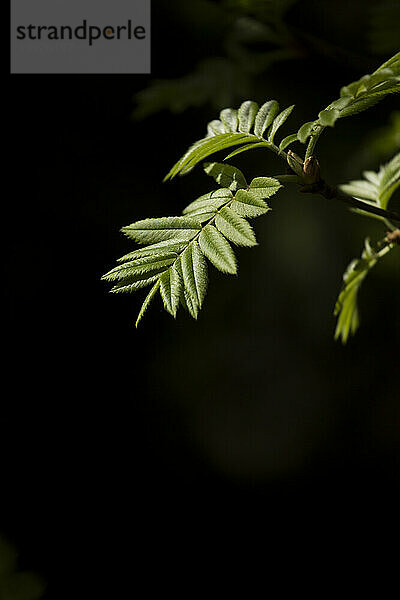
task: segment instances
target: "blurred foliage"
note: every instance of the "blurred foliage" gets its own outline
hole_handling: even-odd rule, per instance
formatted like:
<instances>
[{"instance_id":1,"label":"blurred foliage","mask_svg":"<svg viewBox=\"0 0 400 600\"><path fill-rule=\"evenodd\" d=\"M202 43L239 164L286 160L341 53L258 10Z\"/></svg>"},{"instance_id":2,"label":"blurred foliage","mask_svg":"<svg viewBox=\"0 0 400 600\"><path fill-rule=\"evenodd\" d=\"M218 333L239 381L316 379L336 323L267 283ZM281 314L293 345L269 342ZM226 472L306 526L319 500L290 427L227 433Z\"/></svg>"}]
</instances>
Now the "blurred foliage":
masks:
<instances>
[{"instance_id":1,"label":"blurred foliage","mask_svg":"<svg viewBox=\"0 0 400 600\"><path fill-rule=\"evenodd\" d=\"M373 127L361 138L359 148L353 152L351 165L353 172L361 172L366 168L374 168L381 163L388 160L393 155L400 150L400 111L395 110L390 113L386 124Z\"/></svg>"},{"instance_id":2,"label":"blurred foliage","mask_svg":"<svg viewBox=\"0 0 400 600\"><path fill-rule=\"evenodd\" d=\"M146 89L138 93L136 97L138 104L134 114L136 118L141 119L159 111L167 109L174 113L179 113L185 110L190 106L200 106L209 102L216 109L229 103L231 98L235 95L235 90L239 86L242 92L249 90L249 81L247 76L235 63L224 57L207 58L197 64L194 72L182 77L168 80L156 80Z\"/></svg>"},{"instance_id":3,"label":"blurred foliage","mask_svg":"<svg viewBox=\"0 0 400 600\"><path fill-rule=\"evenodd\" d=\"M224 0L223 5L226 9L235 11L241 14L250 14L255 16L262 21L267 20L271 22L279 22L287 10L299 0Z\"/></svg>"},{"instance_id":4,"label":"blurred foliage","mask_svg":"<svg viewBox=\"0 0 400 600\"><path fill-rule=\"evenodd\" d=\"M285 137L277 147L274 143L274 137L277 131L284 123L294 108L293 104L277 115L280 106L276 100L269 100L260 107L256 102L248 100L242 103L239 109L225 108L220 113L220 119L215 119L208 124L207 136L195 142L167 174L166 179L189 172L199 162L215 152L235 146L242 146L224 158L226 160L242 152L256 148L265 147L280 155L286 147L295 142L308 143L305 159L310 157L321 134L327 127L333 127L338 119L355 115L375 105L389 95L400 91L400 52L392 57L371 74L367 74L358 80L341 88L340 97L331 103L323 110L319 112L318 119L304 123L297 132Z\"/></svg>"},{"instance_id":5,"label":"blurred foliage","mask_svg":"<svg viewBox=\"0 0 400 600\"><path fill-rule=\"evenodd\" d=\"M142 119L163 110L179 113L189 108L210 104L213 108L220 109L255 94L258 77L267 73L274 64L284 61L305 59L313 53L336 62L345 62L366 68L365 58L345 47L340 35L340 43L325 36L323 31L318 31L318 22L322 18L324 22L332 19L337 8L329 1L317 6L311 1L299 0L222 0L218 3L207 0L195 0L188 5L176 0L171 3L171 13L180 16L183 26L193 32L200 31L217 40L219 51L196 62L188 73L175 78L155 79L144 89L135 95L134 119ZM363 24L365 32L361 41L363 53L378 55L394 53L398 48L398 24L400 20L400 3L387 0L381 3L366 7ZM352 11L356 10L357 6L347 6L348 21L352 21ZM299 24L297 17L300 13L302 17ZM341 24L344 33L345 27L344 20ZM295 17L290 15L293 8Z\"/></svg>"},{"instance_id":6,"label":"blurred foliage","mask_svg":"<svg viewBox=\"0 0 400 600\"><path fill-rule=\"evenodd\" d=\"M400 26L400 2L397 0L382 0L371 8L370 17L370 28L368 33L368 37L371 51L375 54L383 55L392 53L398 50L400 34L399 30Z\"/></svg>"},{"instance_id":7,"label":"blurred foliage","mask_svg":"<svg viewBox=\"0 0 400 600\"><path fill-rule=\"evenodd\" d=\"M48 499L56 476L64 493L66 472L53 466L53 446L69 467L71 461L87 490L93 491L92 479L86 476L93 466L89 437L106 460L98 461L98 485L104 485L105 469L118 485L125 479L113 468L144 471L123 495L110 492L114 498L127 497L127 508L116 511L124 523L130 516L137 489L149 490L145 501L168 494L179 512L182 496L175 481L187 482L188 473L210 499L218 495L219 483L208 481L208 475L215 467L218 478L244 478L248 507L254 501L252 476L274 492L274 476L293 483L288 497L297 497L305 476L316 484L307 499L312 502L323 478L345 499L356 486L362 470L367 492L382 489L386 460L398 445L398 391L392 375L398 368L398 252L392 251L371 274L360 297L360 311L368 325L345 347L332 343L335 321L332 314L344 270L352 257L359 256L364 238L385 235L380 222L355 217L342 205L307 194L301 200L288 185L274 197L268 218L254 221L259 248L238 251L240 277L223 277L210 268L210 295L205 313L195 323L179 310L176 324L163 313L161 298L157 298L144 327L133 332L133 319L141 304L138 297L109 298L98 279L115 257L131 251L129 240L117 234L118 227L146 217L180 213L192 198L207 190L207 180L198 169L170 185L160 184L167 165L180 155L214 113L208 107L176 117L166 111L144 122L128 122L133 88L138 91L153 80L152 76L116 77L111 81L96 77L46 80L26 111L32 81L22 77L13 82L13 104L18 117L15 153L20 157L14 179L22 183L21 204L13 202L17 223L23 206L25 220L30 223L22 236L13 236L9 293L11 357L16 362L12 374L37 421L44 453L38 454L36 427L20 446L33 462L18 465L14 509L21 536L30 536L27 521L35 522L42 545L55 563L54 549L64 554L67 570L71 555L76 556L76 542L87 530L80 501L72 514L68 495L61 494L72 520L59 524L71 538L69 547L55 530ZM257 101L276 96L287 107L295 90L296 109L284 126L289 133L334 98L341 85L373 70L379 61L370 59L364 71L348 59L347 50L364 43L358 22L368 17L367 2L336 2L337 22L325 18L328 39L337 38L347 54L343 61L327 61L328 73L321 72L322 58L315 52L310 59L281 62L256 81ZM366 133L387 125L389 113L397 108L395 96L352 119L339 119L337 131L328 130L319 147L320 165L334 183L359 178L364 168L379 168L379 160L370 154L370 165L355 165L355 156L365 144ZM153 32L165 33L153 37L153 74L158 78L190 73L191 65L214 53L214 41L209 28L210 10L197 12L195 24L157 21L158 0L153 3ZM261 173L275 173L276 155L261 150L235 157L235 163L250 179ZM33 477L35 463L44 464L43 487L37 486L37 505L26 511L24 477ZM66 385L79 412L65 410L65 404L54 401L54 380L43 376L43 368ZM296 20L305 2L296 2L286 16L304 30L304 21ZM131 373L136 372L134 391L131 376L123 376L115 394L115 376L99 377L99 373ZM178 44L186 33L185 44L172 64L170 43ZM74 597L76 570L59 583L63 591L68 583ZM73 459L69 451L70 431L79 438ZM87 532L87 543L103 555L103 547ZM74 273L75 285L66 285L61 272ZM352 44L343 33L344 25L356 31ZM95 403L107 391L114 405ZM48 427L50 413L60 418L60 426ZM87 559L86 543L78 548L84 566ZM20 410L11 433L20 435ZM93 398L100 427L93 427ZM197 2L179 3L189 13ZM21 287L19 272L29 255ZM164 477L157 491L148 483ZM88 268L82 268L82 256L90 256ZM104 445L103 430L115 443ZM38 391L38 403L29 402L33 391ZM83 403L77 390L85 391L88 401ZM21 360L27 372L21 383ZM317 0L313 6L326 6L326 0ZM48 275L45 287L38 271ZM47 146L38 153L38 139ZM230 489L226 501L238 495ZM203 460L206 464L203 473L197 465ZM265 495L259 505L269 506ZM314 17L310 24L317 34ZM153 453L153 464L145 454Z\"/></svg>"},{"instance_id":8,"label":"blurred foliage","mask_svg":"<svg viewBox=\"0 0 400 600\"><path fill-rule=\"evenodd\" d=\"M375 158L385 158L394 153L395 151L400 150L400 111L393 111L390 116L388 125L378 128L369 132L366 142L367 147L370 153Z\"/></svg>"},{"instance_id":9,"label":"blurred foliage","mask_svg":"<svg viewBox=\"0 0 400 600\"><path fill-rule=\"evenodd\" d=\"M302 50L295 45L293 37L285 26L284 19L285 12L298 0L227 0L220 5L213 5L213 10L208 12L209 2L196 2L193 10L197 15L199 5L204 4L203 16L209 14L210 22L205 27L209 31L211 22L228 23L228 28L222 31L223 39L222 44L223 56L213 56L200 61L189 74L173 79L156 80L135 96L137 105L133 117L140 119L165 109L177 114L192 106L198 106L209 103L215 108L219 109L251 93L255 76L266 71L274 63L302 56ZM182 6L181 10L188 10Z\"/></svg>"},{"instance_id":10,"label":"blurred foliage","mask_svg":"<svg viewBox=\"0 0 400 600\"><path fill-rule=\"evenodd\" d=\"M40 600L44 592L44 586L43 582L36 574L26 571L19 571L17 564L17 553L15 549L0 537L0 596L1 600Z\"/></svg>"}]
</instances>

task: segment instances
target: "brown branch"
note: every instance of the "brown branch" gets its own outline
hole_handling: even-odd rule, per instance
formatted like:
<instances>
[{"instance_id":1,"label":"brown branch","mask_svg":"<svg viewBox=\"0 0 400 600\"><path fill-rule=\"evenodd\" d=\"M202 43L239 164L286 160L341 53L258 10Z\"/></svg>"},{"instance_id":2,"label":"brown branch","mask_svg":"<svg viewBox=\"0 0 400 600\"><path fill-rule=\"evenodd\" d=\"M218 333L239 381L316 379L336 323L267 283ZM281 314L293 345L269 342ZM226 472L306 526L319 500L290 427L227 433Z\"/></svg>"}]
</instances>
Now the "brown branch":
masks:
<instances>
[{"instance_id":1,"label":"brown branch","mask_svg":"<svg viewBox=\"0 0 400 600\"><path fill-rule=\"evenodd\" d=\"M393 211L385 210L379 207L359 200L345 193L341 190L334 186L331 186L321 179L315 183L303 186L301 191L306 192L317 193L328 199L338 200L352 207L369 213L378 215L392 221L400 222L400 214Z\"/></svg>"},{"instance_id":2,"label":"brown branch","mask_svg":"<svg viewBox=\"0 0 400 600\"><path fill-rule=\"evenodd\" d=\"M390 221L395 221L400 223L400 214L393 211L384 210L378 206L359 200L347 194L338 188L328 184L321 178L319 162L315 156L311 156L304 161L293 152L290 149L287 154L287 161L290 169L302 180L300 192L307 193L319 194L328 199L338 200L356 209L369 213L378 215Z\"/></svg>"},{"instance_id":3,"label":"brown branch","mask_svg":"<svg viewBox=\"0 0 400 600\"><path fill-rule=\"evenodd\" d=\"M400 229L397 229L397 230L390 232L387 233L385 240L389 243L395 243L399 245L400 245Z\"/></svg>"}]
</instances>

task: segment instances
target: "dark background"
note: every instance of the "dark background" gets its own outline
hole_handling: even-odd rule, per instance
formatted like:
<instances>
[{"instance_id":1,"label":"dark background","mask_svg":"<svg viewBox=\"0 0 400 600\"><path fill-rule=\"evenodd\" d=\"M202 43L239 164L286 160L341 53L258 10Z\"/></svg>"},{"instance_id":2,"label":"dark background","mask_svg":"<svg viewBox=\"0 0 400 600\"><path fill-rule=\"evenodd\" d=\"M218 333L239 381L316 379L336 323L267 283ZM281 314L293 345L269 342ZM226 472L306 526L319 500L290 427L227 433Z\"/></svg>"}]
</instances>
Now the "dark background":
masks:
<instances>
[{"instance_id":1,"label":"dark background","mask_svg":"<svg viewBox=\"0 0 400 600\"><path fill-rule=\"evenodd\" d=\"M100 277L132 245L118 233L120 227L142 218L178 214L187 203L213 186L200 167L190 176L162 185L165 173L191 142L203 136L206 122L219 114L209 103L176 115L164 110L142 121L132 120L133 95L157 78L180 77L204 56L223 53L217 25L207 33L201 19L182 14L183 3L153 2L152 76L10 76L12 123L3 203L12 214L2 223L10 239L4 281L8 304L4 313L6 366L1 426L2 482L0 532L19 549L21 567L39 572L47 583L46 599L93 597L105 591L121 597L138 576L197 557L203 544L212 552L236 547L238 556L246 550L240 541L249 535L270 545L306 523L309 531L330 527L336 519L362 520L363 514L386 516L398 498L399 435L398 350L399 317L398 296L399 258L394 251L368 278L360 296L362 327L346 347L333 341L335 322L332 313L344 270L351 259L360 255L366 234L377 240L385 234L380 225L355 215L329 201L284 190L272 201L273 212L254 223L259 247L238 250L239 278L222 275L211 269L207 301L196 323L182 311L175 323L156 300L137 330L133 326L144 295L111 296ZM312 118L338 95L340 87L375 69L389 56L370 52L364 35L366 2L298 2L287 16L288 23L334 46L320 46L298 39L302 57L275 64L255 79L253 98L260 103L276 97L283 107L296 102L296 109L281 137ZM363 168L377 169L384 158L364 153L368 133L386 125L399 100L391 97L367 113L339 123L320 140L319 156L325 176L337 183L360 177ZM283 172L277 158L259 151L232 160L251 177ZM247 98L236 91L236 105Z\"/></svg>"}]
</instances>

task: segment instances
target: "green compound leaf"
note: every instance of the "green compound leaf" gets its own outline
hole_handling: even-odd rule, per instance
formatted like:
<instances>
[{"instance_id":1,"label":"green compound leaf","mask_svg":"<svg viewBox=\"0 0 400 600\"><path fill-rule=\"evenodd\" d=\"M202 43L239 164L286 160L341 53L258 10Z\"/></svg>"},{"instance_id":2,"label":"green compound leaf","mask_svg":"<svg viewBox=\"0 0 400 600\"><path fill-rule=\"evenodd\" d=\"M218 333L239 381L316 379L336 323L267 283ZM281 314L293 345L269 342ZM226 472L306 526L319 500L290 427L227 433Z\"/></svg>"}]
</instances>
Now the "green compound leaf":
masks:
<instances>
[{"instance_id":1,"label":"green compound leaf","mask_svg":"<svg viewBox=\"0 0 400 600\"><path fill-rule=\"evenodd\" d=\"M400 153L398 153L387 163L381 166L378 172L366 171L363 173L365 180L354 180L340 186L341 189L348 194L365 201L370 204L377 205L382 209L386 210L390 199L395 191L400 185ZM353 209L357 212L373 218L384 219L377 215L372 215L361 210Z\"/></svg>"},{"instance_id":2,"label":"green compound leaf","mask_svg":"<svg viewBox=\"0 0 400 600\"><path fill-rule=\"evenodd\" d=\"M389 94L400 92L400 52L387 61L371 74L365 75L358 80L343 87L340 92L340 97L333 102L319 113L318 117L315 121L306 123L298 130L297 135L300 142L305 143L309 137L315 137L314 144L325 127L333 127L338 119L354 115L359 113L373 106Z\"/></svg>"},{"instance_id":3,"label":"green compound leaf","mask_svg":"<svg viewBox=\"0 0 400 600\"><path fill-rule=\"evenodd\" d=\"M205 164L205 171L224 187L195 199L184 210L182 216L142 220L123 228L123 232L127 237L144 246L125 255L118 260L120 264L103 276L105 280L114 282L111 292L131 292L152 285L138 316L137 324L159 290L166 311L175 317L180 303L196 319L204 301L208 284L207 259L220 271L233 274L237 272L236 260L230 242L242 246L253 246L257 243L252 228L246 219L264 214L270 210L265 200L277 192L282 185L277 179L269 177L254 178L248 187L242 172L229 165L214 162ZM187 173L199 163L214 153L233 148L227 158L254 148L266 147L277 154L285 154L284 149L297 140L304 143L311 137L305 157L310 156L317 140L324 127L333 127L338 119L356 114L372 106L389 94L400 91L400 52L371 74L342 88L340 97L320 112L317 120L303 124L297 132L286 137L276 147L274 140L277 132L293 110L293 105L279 113L279 104L274 100L269 100L260 107L251 100L243 102L238 110L228 108L221 111L219 117L208 124L206 137L194 143L168 173L165 179ZM344 285L337 302L334 313L339 317L335 336L345 342L358 326L357 294L363 279L376 262L394 246L385 239L374 251L367 240L361 258L351 262L344 276ZM376 204L385 209L394 191L400 184L400 153L377 172L364 171L364 180L356 180L342 186L344 191L370 204ZM280 181L287 181L297 177L283 174ZM294 154L289 151L287 161Z\"/></svg>"},{"instance_id":4,"label":"green compound leaf","mask_svg":"<svg viewBox=\"0 0 400 600\"><path fill-rule=\"evenodd\" d=\"M286 120L292 111L294 106L288 107L278 115L279 105L275 100L268 101L259 108L256 102L248 100L243 102L238 111L231 109L224 109L220 114L220 119L211 121L207 128L207 137L195 142L171 169L164 180L171 179L177 175L187 173L199 163L211 155L222 150L236 146L241 146L226 156L225 160L243 152L257 148L265 147L278 154L283 151L283 146L280 150L273 142L278 129ZM286 140L286 145L294 141L295 137L290 140Z\"/></svg>"},{"instance_id":5,"label":"green compound leaf","mask_svg":"<svg viewBox=\"0 0 400 600\"><path fill-rule=\"evenodd\" d=\"M341 189L350 195L360 198L376 202L378 197L378 193L377 186L368 181L362 180L355 180L346 184L340 185Z\"/></svg>"},{"instance_id":6,"label":"green compound leaf","mask_svg":"<svg viewBox=\"0 0 400 600\"><path fill-rule=\"evenodd\" d=\"M336 303L334 313L338 318L335 334L336 341L339 337L344 345L347 341L351 333L353 336L359 326L358 294L362 283L369 272L381 258L389 252L393 246L389 245L378 251L374 251L370 244L369 240L367 237L361 259L356 259L352 261L347 268L343 276L343 286Z\"/></svg>"},{"instance_id":7,"label":"green compound leaf","mask_svg":"<svg viewBox=\"0 0 400 600\"><path fill-rule=\"evenodd\" d=\"M152 286L141 309L136 324L140 322L148 306L159 290L166 311L175 317L180 303L196 320L203 304L208 286L208 276L207 259L221 272L233 274L237 272L236 260L229 241L248 248L257 244L254 233L245 217L254 217L266 213L269 209L263 199L275 193L282 186L276 179L267 177L255 178L248 187L240 170L225 164L213 163L205 166L205 171L225 185L231 185L204 194L189 204L183 211L183 216L141 220L121 230L129 237L140 243L157 241L123 256L119 264L103 276L104 280L114 282L111 293L134 292L147 286Z\"/></svg>"},{"instance_id":8,"label":"green compound leaf","mask_svg":"<svg viewBox=\"0 0 400 600\"><path fill-rule=\"evenodd\" d=\"M338 317L338 320L335 332L335 339L341 338L342 342L346 343L350 334L354 334L358 328L359 324L359 314L357 300L359 290L362 282L371 268L375 265L376 261L372 259L373 254L367 239L365 245L365 249L362 255L362 259L356 259L351 262L347 268L343 276L343 286L335 306L334 315Z\"/></svg>"}]
</instances>

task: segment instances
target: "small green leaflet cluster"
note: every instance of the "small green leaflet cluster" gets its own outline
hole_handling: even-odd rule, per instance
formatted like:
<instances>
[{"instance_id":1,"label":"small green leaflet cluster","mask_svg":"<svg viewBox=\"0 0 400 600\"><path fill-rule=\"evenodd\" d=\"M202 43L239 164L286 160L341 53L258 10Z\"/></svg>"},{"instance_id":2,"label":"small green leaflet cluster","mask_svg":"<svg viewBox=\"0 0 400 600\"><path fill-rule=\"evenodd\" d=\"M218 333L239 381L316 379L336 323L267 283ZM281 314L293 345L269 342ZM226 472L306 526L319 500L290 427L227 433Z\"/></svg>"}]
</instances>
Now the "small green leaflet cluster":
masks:
<instances>
[{"instance_id":1,"label":"small green leaflet cluster","mask_svg":"<svg viewBox=\"0 0 400 600\"><path fill-rule=\"evenodd\" d=\"M309 137L317 139L325 127L329 126L333 127L337 119L354 115L371 107L388 95L392 93L400 92L400 52L399 52L383 64L375 71L371 74L363 76L362 78L342 88L340 93L340 97L320 112L317 119L313 121L305 123L297 132L297 139L303 143L305 143Z\"/></svg>"},{"instance_id":2,"label":"small green leaflet cluster","mask_svg":"<svg viewBox=\"0 0 400 600\"><path fill-rule=\"evenodd\" d=\"M361 259L354 259L347 268L343 276L343 287L340 293L335 306L334 315L338 317L337 326L335 332L335 341L340 337L344 345L346 343L350 334L354 335L359 326L358 294L361 284L369 272L379 259L391 249L389 245L378 253L374 251L370 245L369 239L367 237Z\"/></svg>"},{"instance_id":3,"label":"small green leaflet cluster","mask_svg":"<svg viewBox=\"0 0 400 600\"><path fill-rule=\"evenodd\" d=\"M343 276L343 286L335 306L334 315L338 317L337 326L335 332L335 339L341 338L342 342L346 343L350 334L354 334L358 328L359 324L359 313L357 299L359 290L362 282L365 278L371 268L376 264L377 260L367 237L365 241L365 246L361 259L354 259L347 268Z\"/></svg>"},{"instance_id":4,"label":"small green leaflet cluster","mask_svg":"<svg viewBox=\"0 0 400 600\"><path fill-rule=\"evenodd\" d=\"M123 228L122 232L129 238L145 246L119 258L120 264L104 275L102 279L114 282L113 293L130 292L152 285L139 313L136 323L137 326L151 301L159 291L165 308L175 318L180 303L196 319L203 304L208 286L207 258L222 273L237 274L236 259L230 243L248 248L257 244L253 230L247 219L264 214L270 210L265 200L277 192L281 185L276 179L265 177L254 178L248 187L243 174L236 168L223 164L211 163L205 165L205 171L217 181L222 187L198 198L184 209L182 216L157 218L142 220Z\"/></svg>"},{"instance_id":5,"label":"small green leaflet cluster","mask_svg":"<svg viewBox=\"0 0 400 600\"><path fill-rule=\"evenodd\" d=\"M279 149L274 143L275 135L293 110L294 104L279 113L279 103L274 100L267 101L260 108L256 102L248 100L243 102L238 110L230 108L225 109L220 112L220 119L211 121L208 125L206 137L194 143L183 156L172 168L164 179L171 179L177 175L187 173L213 153L237 146L241 146L225 157L225 161L242 152L256 148L266 147L277 153L281 152L289 144L295 139L296 135L286 137L280 144Z\"/></svg>"},{"instance_id":6,"label":"small green leaflet cluster","mask_svg":"<svg viewBox=\"0 0 400 600\"><path fill-rule=\"evenodd\" d=\"M389 94L400 91L400 52L381 65L372 75L365 75L361 79L342 88L340 97L319 113L318 119L302 125L298 131L285 137L277 147L274 143L275 135L293 110L294 104L280 112L277 100L269 100L260 107L256 102L249 100L242 103L239 109L226 108L220 112L219 119L213 120L208 124L206 137L194 143L166 175L165 180L188 173L200 162L212 154L236 146L240 146L224 158L224 161L240 153L257 148L266 148L280 155L291 144L297 140L304 144L311 137L305 158L311 155L318 137L327 126L333 126L337 119L356 114L372 106Z\"/></svg>"},{"instance_id":7,"label":"small green leaflet cluster","mask_svg":"<svg viewBox=\"0 0 400 600\"><path fill-rule=\"evenodd\" d=\"M355 259L348 266L343 276L343 286L335 306L334 314L338 319L335 335L335 339L341 338L342 342L346 343L350 334L354 334L359 326L358 293L362 282L376 262L394 248L394 244L388 244L375 251L367 238L361 259ZM377 204L382 208L386 209L389 201L395 190L400 184L400 152L388 163L380 167L379 172L367 171L363 172L364 180L352 181L348 184L340 186L343 191L367 202L373 204ZM356 210L359 212L373 218L382 219L382 217ZM390 227L391 223L385 223Z\"/></svg>"},{"instance_id":8,"label":"small green leaflet cluster","mask_svg":"<svg viewBox=\"0 0 400 600\"><path fill-rule=\"evenodd\" d=\"M391 197L400 184L400 153L397 153L390 162L380 167L379 172L369 171L363 173L365 179L352 181L347 184L341 185L340 188L348 194L366 202L372 205L377 205L381 208L386 210ZM367 216L382 219L382 217L354 209L352 209Z\"/></svg>"}]
</instances>

